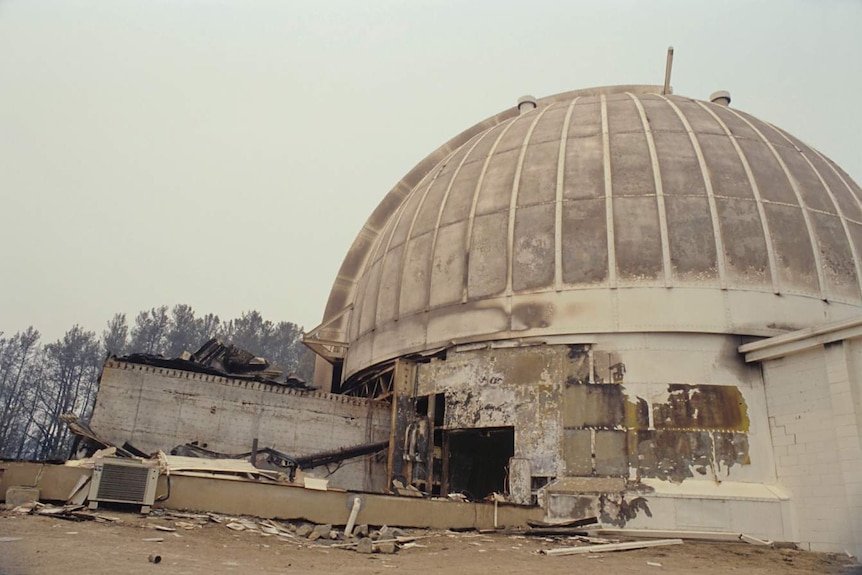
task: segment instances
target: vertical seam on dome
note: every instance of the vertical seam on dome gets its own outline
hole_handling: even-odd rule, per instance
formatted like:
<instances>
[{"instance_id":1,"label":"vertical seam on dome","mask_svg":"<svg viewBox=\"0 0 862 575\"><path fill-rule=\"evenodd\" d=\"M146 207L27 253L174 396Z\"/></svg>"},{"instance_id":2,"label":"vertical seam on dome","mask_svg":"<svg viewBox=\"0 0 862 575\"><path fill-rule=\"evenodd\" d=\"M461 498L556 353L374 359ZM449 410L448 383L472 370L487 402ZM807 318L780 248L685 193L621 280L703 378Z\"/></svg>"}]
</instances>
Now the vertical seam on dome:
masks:
<instances>
[{"instance_id":1,"label":"vertical seam on dome","mask_svg":"<svg viewBox=\"0 0 862 575\"><path fill-rule=\"evenodd\" d=\"M396 216L392 221L392 232L389 236L382 254L379 273L381 280L383 279L384 266L386 261L389 256L391 248L391 244L397 228L405 212L413 191L419 188L427 179L433 169L425 175L402 201L398 209ZM379 281L375 300L374 319L370 331L377 328L378 323L379 302L381 296L380 283ZM402 249L406 251L409 236L405 238ZM395 309L395 320L398 316L397 306ZM398 303L398 293L396 290L396 306ZM398 290L400 290L400 280L398 280ZM399 274L403 273L403 269L400 269ZM385 225L384 232L387 230Z\"/></svg>"},{"instance_id":2,"label":"vertical seam on dome","mask_svg":"<svg viewBox=\"0 0 862 575\"><path fill-rule=\"evenodd\" d=\"M608 119L606 97L603 93L600 97L601 109L603 154L603 162L605 193L606 213L606 225L608 257L608 277L609 287L614 290L617 286L617 277L614 230L612 184L610 150Z\"/></svg>"},{"instance_id":3,"label":"vertical seam on dome","mask_svg":"<svg viewBox=\"0 0 862 575\"><path fill-rule=\"evenodd\" d=\"M470 211L468 218L466 239L465 246L465 272L464 283L462 289L462 303L466 303L468 298L470 271L469 269L473 234L473 229L479 193L482 188L487 170L499 144L504 136L520 117L516 117L508 122L508 123L501 131L491 148L488 152L482 167L473 195Z\"/></svg>"},{"instance_id":4,"label":"vertical seam on dome","mask_svg":"<svg viewBox=\"0 0 862 575\"><path fill-rule=\"evenodd\" d=\"M440 174L445 168L455 151L451 151L439 165L421 197L412 218L405 237L404 246L402 253L400 272L397 277L398 286L395 293L395 299L396 319L401 316L401 311L400 307L401 299L401 294L403 287L403 281L408 250L410 244L412 240L412 234L416 221L421 210L430 191ZM430 282L429 284L429 295L430 293Z\"/></svg>"},{"instance_id":5,"label":"vertical seam on dome","mask_svg":"<svg viewBox=\"0 0 862 575\"><path fill-rule=\"evenodd\" d=\"M438 212L433 234L431 250L430 251L430 263L428 300L426 303L426 311L431 308L431 291L433 288L434 263L442 215L448 200L452 188L463 166L474 150L483 139L492 131L490 129L481 133L461 160L455 170L444 193ZM465 275L466 273L466 262L465 264Z\"/></svg>"},{"instance_id":6,"label":"vertical seam on dome","mask_svg":"<svg viewBox=\"0 0 862 575\"><path fill-rule=\"evenodd\" d=\"M771 129L777 133L793 146L810 167L821 183L826 191L835 208L840 220L852 254L856 278L857 290L862 284L862 267L860 264L859 254L851 236L849 226L846 217L833 192L820 173L811 161L799 147L784 133L771 124L767 124ZM846 182L839 176L843 184L847 186ZM829 166L828 162L824 162Z\"/></svg>"},{"instance_id":7,"label":"vertical seam on dome","mask_svg":"<svg viewBox=\"0 0 862 575\"><path fill-rule=\"evenodd\" d=\"M728 127L708 106L701 102L695 102L713 117L728 137L738 156L745 172L756 204L764 236L773 290L775 294L781 294L781 285L773 242L760 191L750 165L744 152Z\"/></svg>"},{"instance_id":8,"label":"vertical seam on dome","mask_svg":"<svg viewBox=\"0 0 862 575\"><path fill-rule=\"evenodd\" d=\"M814 265L818 280L820 295L821 299L827 300L825 279L823 273L819 242L819 240L813 227L808 209L803 200L798 184L786 165L772 144L754 124L746 118L734 110L728 108L729 111L746 124L760 137L762 141L768 148L778 163L788 180L795 195L807 229L814 259Z\"/></svg>"},{"instance_id":9,"label":"vertical seam on dome","mask_svg":"<svg viewBox=\"0 0 862 575\"><path fill-rule=\"evenodd\" d=\"M511 296L513 292L512 286L514 250L514 238L515 216L517 209L517 202L519 195L522 171L527 149L536 125L547 111L554 105L552 104L542 109L533 120L528 129L521 145L514 175L510 199L507 232L507 264L506 295Z\"/></svg>"},{"instance_id":10,"label":"vertical seam on dome","mask_svg":"<svg viewBox=\"0 0 862 575\"><path fill-rule=\"evenodd\" d=\"M720 286L722 290L727 289L725 254L723 240L717 211L717 207L708 169L696 135L688 120L682 112L671 100L664 96L658 95L672 108L681 121L689 137L696 155L703 179L708 201L713 229L716 248L716 262L718 270Z\"/></svg>"},{"instance_id":11,"label":"vertical seam on dome","mask_svg":"<svg viewBox=\"0 0 862 575\"><path fill-rule=\"evenodd\" d=\"M565 173L565 161L567 149L567 143L570 123L574 107L580 99L580 95L572 100L567 109L561 134L557 168L557 175L555 195L555 228L554 232L555 254L555 264L554 287L556 291L562 291L562 209Z\"/></svg>"},{"instance_id":12,"label":"vertical seam on dome","mask_svg":"<svg viewBox=\"0 0 862 575\"><path fill-rule=\"evenodd\" d=\"M653 135L642 104L634 94L627 92L626 94L632 99L636 106L641 119L648 147L654 179L661 240L665 287L673 287L673 279L671 259L670 255L669 236L665 203L664 199L661 172Z\"/></svg>"}]
</instances>

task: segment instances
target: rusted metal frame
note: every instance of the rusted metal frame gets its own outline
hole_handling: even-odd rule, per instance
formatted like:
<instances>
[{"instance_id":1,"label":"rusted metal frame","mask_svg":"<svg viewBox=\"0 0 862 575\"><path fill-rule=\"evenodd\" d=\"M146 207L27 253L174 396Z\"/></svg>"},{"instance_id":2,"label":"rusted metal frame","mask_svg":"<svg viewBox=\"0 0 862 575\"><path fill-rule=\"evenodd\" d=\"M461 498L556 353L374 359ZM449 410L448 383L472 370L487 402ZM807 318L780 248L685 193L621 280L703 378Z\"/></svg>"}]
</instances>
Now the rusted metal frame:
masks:
<instances>
[{"instance_id":1,"label":"rusted metal frame","mask_svg":"<svg viewBox=\"0 0 862 575\"><path fill-rule=\"evenodd\" d=\"M606 97L603 93L600 97L602 132L604 182L606 210L606 227L608 250L608 284L611 289L617 288L617 268L615 248L614 220L611 163L609 135L609 127Z\"/></svg>"},{"instance_id":2,"label":"rusted metal frame","mask_svg":"<svg viewBox=\"0 0 862 575\"><path fill-rule=\"evenodd\" d=\"M653 174L654 185L655 189L662 249L662 257L664 272L664 279L665 287L673 287L674 283L671 263L667 217L660 166L657 155L655 143L652 131L644 109L640 99L630 92L625 93L632 99L639 113L647 143Z\"/></svg>"},{"instance_id":3,"label":"rusted metal frame","mask_svg":"<svg viewBox=\"0 0 862 575\"><path fill-rule=\"evenodd\" d=\"M773 293L781 294L781 285L774 245L765 211L763 199L747 158L731 131L727 126L710 107L701 102L696 102L699 106L712 116L722 129L735 149L745 172L756 204L763 231L770 271Z\"/></svg>"},{"instance_id":4,"label":"rusted metal frame","mask_svg":"<svg viewBox=\"0 0 862 575\"><path fill-rule=\"evenodd\" d=\"M360 390L364 390L361 395L370 398L374 398L371 394L376 388L379 381L384 379L386 375L391 373L394 369L394 364L388 364L362 376L351 382L350 386L342 390L341 394L348 395L353 395ZM381 392L385 392L390 387L384 384L379 386Z\"/></svg>"},{"instance_id":5,"label":"rusted metal frame","mask_svg":"<svg viewBox=\"0 0 862 575\"><path fill-rule=\"evenodd\" d=\"M482 189L486 173L491 160L493 158L497 148L509 129L518 121L518 116L508 122L501 131L488 153L483 164L474 192L467 224L465 247L465 266L464 271L465 275L465 279L462 290L462 303L468 302L470 256L472 246L473 230L479 195Z\"/></svg>"},{"instance_id":6,"label":"rusted metal frame","mask_svg":"<svg viewBox=\"0 0 862 575\"><path fill-rule=\"evenodd\" d=\"M664 96L660 96L676 114L682 123L688 135L698 161L708 200L716 250L716 262L720 286L723 291L728 288L726 265L726 256L721 228L717 210L717 205L708 168L696 134L687 118L673 101Z\"/></svg>"},{"instance_id":7,"label":"rusted metal frame","mask_svg":"<svg viewBox=\"0 0 862 575\"><path fill-rule=\"evenodd\" d=\"M428 396L428 406L426 414L428 421L428 432L427 451L425 455L426 472L425 485L425 490L429 493L433 492L434 480L434 454L435 442L434 440L435 434L436 400L437 394L432 394Z\"/></svg>"},{"instance_id":8,"label":"rusted metal frame","mask_svg":"<svg viewBox=\"0 0 862 575\"><path fill-rule=\"evenodd\" d=\"M851 235L846 215L844 213L832 190L814 164L805 154L784 132L769 124L770 127L796 149L809 166L818 179L825 190L835 208L840 220L852 254L857 282L857 286L862 286L862 265L860 265L860 256ZM851 194L851 196L855 196L850 189L846 181L835 172ZM830 163L824 161L828 165Z\"/></svg>"},{"instance_id":9,"label":"rusted metal frame","mask_svg":"<svg viewBox=\"0 0 862 575\"><path fill-rule=\"evenodd\" d=\"M449 491L450 463L450 434L449 430L443 429L442 434L442 449L441 482L440 495L444 497L448 495Z\"/></svg>"},{"instance_id":10,"label":"rusted metal frame","mask_svg":"<svg viewBox=\"0 0 862 575\"><path fill-rule=\"evenodd\" d=\"M409 423L415 419L415 410L416 400L415 393L416 367L414 363L399 359L395 364L392 387L393 393L391 408L389 445L387 461L387 490L391 490L393 479L398 476L407 477L404 462L404 439Z\"/></svg>"},{"instance_id":11,"label":"rusted metal frame","mask_svg":"<svg viewBox=\"0 0 862 575\"><path fill-rule=\"evenodd\" d=\"M365 455L376 453L386 448L389 445L387 441L366 444L322 452L316 453L311 455L295 457L294 462L298 465L300 469L308 469Z\"/></svg>"},{"instance_id":12,"label":"rusted metal frame","mask_svg":"<svg viewBox=\"0 0 862 575\"><path fill-rule=\"evenodd\" d=\"M572 100L567 109L561 134L557 167L557 173L555 195L555 227L554 231L555 237L555 266L554 287L556 291L561 291L563 286L562 273L562 219L565 172L565 161L570 123L574 108L580 97L576 97Z\"/></svg>"},{"instance_id":13,"label":"rusted metal frame","mask_svg":"<svg viewBox=\"0 0 862 575\"><path fill-rule=\"evenodd\" d=\"M815 264L815 270L817 275L821 300L828 301L826 282L824 275L819 240L815 230L807 207L804 202L798 183L792 175L778 152L772 144L756 126L744 116L733 109L727 108L727 110L749 126L762 140L778 163L788 180L795 195L809 235Z\"/></svg>"},{"instance_id":14,"label":"rusted metal frame","mask_svg":"<svg viewBox=\"0 0 862 575\"><path fill-rule=\"evenodd\" d=\"M521 144L513 181L508 214L507 239L506 247L508 256L506 259L507 263L506 282L506 295L511 296L513 291L512 285L514 250L514 238L515 218L520 188L520 181L527 149L536 126L546 112L554 106L550 105L541 110L533 120L529 127Z\"/></svg>"},{"instance_id":15,"label":"rusted metal frame","mask_svg":"<svg viewBox=\"0 0 862 575\"><path fill-rule=\"evenodd\" d=\"M339 312L307 333L302 336L302 343L315 353L331 363L339 359L343 359L349 346L349 342L343 341L320 338L319 333L340 319L354 308L354 304L351 303Z\"/></svg>"}]
</instances>

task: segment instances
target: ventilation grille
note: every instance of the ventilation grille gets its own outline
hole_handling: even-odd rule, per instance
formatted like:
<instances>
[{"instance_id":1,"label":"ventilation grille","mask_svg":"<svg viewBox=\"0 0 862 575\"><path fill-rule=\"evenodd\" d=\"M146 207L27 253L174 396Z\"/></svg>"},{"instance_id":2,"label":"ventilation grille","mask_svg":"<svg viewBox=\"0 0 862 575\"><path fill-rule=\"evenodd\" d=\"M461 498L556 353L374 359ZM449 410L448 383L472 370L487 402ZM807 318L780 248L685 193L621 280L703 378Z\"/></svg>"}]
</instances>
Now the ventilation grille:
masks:
<instances>
[{"instance_id":1,"label":"ventilation grille","mask_svg":"<svg viewBox=\"0 0 862 575\"><path fill-rule=\"evenodd\" d=\"M94 483L91 489L90 499L94 501L129 503L145 505L152 505L154 498L155 486L159 470L153 467L129 462L112 462L104 461L100 464L96 464L93 477Z\"/></svg>"}]
</instances>

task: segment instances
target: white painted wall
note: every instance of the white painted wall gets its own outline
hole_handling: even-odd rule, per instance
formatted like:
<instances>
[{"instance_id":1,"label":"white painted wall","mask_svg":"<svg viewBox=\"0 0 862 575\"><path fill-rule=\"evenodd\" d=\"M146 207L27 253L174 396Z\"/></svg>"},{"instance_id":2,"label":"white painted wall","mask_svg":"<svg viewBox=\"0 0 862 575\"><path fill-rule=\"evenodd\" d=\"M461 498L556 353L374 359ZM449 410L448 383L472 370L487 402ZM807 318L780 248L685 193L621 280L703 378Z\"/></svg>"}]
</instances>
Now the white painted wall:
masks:
<instances>
[{"instance_id":1,"label":"white painted wall","mask_svg":"<svg viewBox=\"0 0 862 575\"><path fill-rule=\"evenodd\" d=\"M98 434L119 445L127 441L144 452L167 451L180 444L196 441L207 444L209 449L226 453L250 452L253 438L258 438L260 447L271 447L291 455L303 455L388 439L390 411L387 405L362 399L311 391L293 390L280 386L110 360L104 366L91 425ZM333 486L378 490L385 482L385 462L373 463L371 458L365 457L348 461L329 478ZM329 472L323 468L311 470L314 475L324 477Z\"/></svg>"},{"instance_id":2,"label":"white painted wall","mask_svg":"<svg viewBox=\"0 0 862 575\"><path fill-rule=\"evenodd\" d=\"M835 342L764 361L763 366L769 422L776 461L776 471L779 483L790 491L796 537L808 550L848 552L862 558L862 427L862 338Z\"/></svg>"}]
</instances>

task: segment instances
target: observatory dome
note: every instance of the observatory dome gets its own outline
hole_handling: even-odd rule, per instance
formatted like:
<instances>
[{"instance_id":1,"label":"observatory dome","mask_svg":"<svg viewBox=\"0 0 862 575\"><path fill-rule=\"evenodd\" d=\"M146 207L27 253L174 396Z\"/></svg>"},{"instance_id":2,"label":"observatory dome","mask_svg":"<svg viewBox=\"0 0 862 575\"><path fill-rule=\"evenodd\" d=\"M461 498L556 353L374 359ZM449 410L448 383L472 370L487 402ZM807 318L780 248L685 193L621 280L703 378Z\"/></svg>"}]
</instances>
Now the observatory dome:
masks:
<instances>
[{"instance_id":1,"label":"observatory dome","mask_svg":"<svg viewBox=\"0 0 862 575\"><path fill-rule=\"evenodd\" d=\"M343 378L388 359L462 343L511 339L560 340L579 334L635 332L688 332L768 336L858 314L862 299L859 264L862 247L862 190L840 168L819 152L779 128L726 105L660 93L660 86L622 86L575 91L536 100L522 99L521 104L471 127L428 156L383 199L350 249L333 288L318 337L345 344Z\"/></svg>"}]
</instances>

